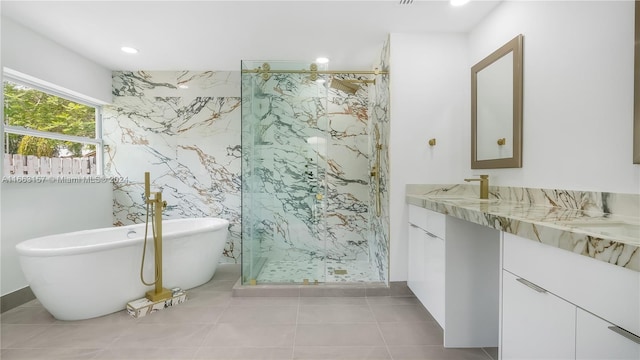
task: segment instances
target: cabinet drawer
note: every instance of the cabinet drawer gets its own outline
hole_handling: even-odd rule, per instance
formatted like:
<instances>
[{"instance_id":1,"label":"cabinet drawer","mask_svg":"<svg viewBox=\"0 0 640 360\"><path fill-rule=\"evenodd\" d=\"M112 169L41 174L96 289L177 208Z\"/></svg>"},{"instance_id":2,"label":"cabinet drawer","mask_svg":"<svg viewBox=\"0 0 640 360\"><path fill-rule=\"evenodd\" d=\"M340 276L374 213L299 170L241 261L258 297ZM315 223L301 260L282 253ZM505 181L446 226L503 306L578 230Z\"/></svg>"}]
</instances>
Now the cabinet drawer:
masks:
<instances>
[{"instance_id":1,"label":"cabinet drawer","mask_svg":"<svg viewBox=\"0 0 640 360\"><path fill-rule=\"evenodd\" d=\"M572 304L539 288L525 280L503 270L503 296L502 307L503 311L502 328L502 346L501 351L503 360L541 359L570 360L575 359L575 337L576 307Z\"/></svg>"},{"instance_id":2,"label":"cabinet drawer","mask_svg":"<svg viewBox=\"0 0 640 360\"><path fill-rule=\"evenodd\" d=\"M636 360L640 359L640 338L636 337L621 330L608 322L597 317L579 308L577 310L576 337L576 359L580 360L587 359L609 360L613 359L620 360Z\"/></svg>"},{"instance_id":3,"label":"cabinet drawer","mask_svg":"<svg viewBox=\"0 0 640 360\"><path fill-rule=\"evenodd\" d=\"M445 239L445 223L446 215L413 205L409 205L409 222L442 239Z\"/></svg>"},{"instance_id":4,"label":"cabinet drawer","mask_svg":"<svg viewBox=\"0 0 640 360\"><path fill-rule=\"evenodd\" d=\"M640 336L640 277L640 273L581 255L504 232L503 255L503 268L534 283L539 286L574 304L635 334Z\"/></svg>"}]
</instances>

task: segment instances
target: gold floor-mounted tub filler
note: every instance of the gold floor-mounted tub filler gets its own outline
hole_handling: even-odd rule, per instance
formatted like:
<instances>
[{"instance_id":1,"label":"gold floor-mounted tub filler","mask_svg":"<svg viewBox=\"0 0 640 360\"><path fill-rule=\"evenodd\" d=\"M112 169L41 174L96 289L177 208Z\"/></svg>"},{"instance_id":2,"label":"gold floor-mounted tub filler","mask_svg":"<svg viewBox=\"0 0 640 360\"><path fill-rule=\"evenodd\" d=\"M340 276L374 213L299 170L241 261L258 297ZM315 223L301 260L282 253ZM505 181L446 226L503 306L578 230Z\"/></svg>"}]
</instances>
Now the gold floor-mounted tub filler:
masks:
<instances>
[{"instance_id":1,"label":"gold floor-mounted tub filler","mask_svg":"<svg viewBox=\"0 0 640 360\"><path fill-rule=\"evenodd\" d=\"M167 204L162 198L162 191L151 193L150 188L150 173L145 171L145 203L147 211L144 242L140 273L140 278L143 284L150 286L154 284L154 289L146 292L145 298L132 301L127 304L127 310L130 315L137 318L165 308L171 306L179 304L186 301L186 292L179 288L167 289L163 287L162 266L162 211L166 208ZM151 223L154 251L154 270L155 276L154 281L149 283L145 281L143 274L149 223L149 216L151 209Z\"/></svg>"}]
</instances>

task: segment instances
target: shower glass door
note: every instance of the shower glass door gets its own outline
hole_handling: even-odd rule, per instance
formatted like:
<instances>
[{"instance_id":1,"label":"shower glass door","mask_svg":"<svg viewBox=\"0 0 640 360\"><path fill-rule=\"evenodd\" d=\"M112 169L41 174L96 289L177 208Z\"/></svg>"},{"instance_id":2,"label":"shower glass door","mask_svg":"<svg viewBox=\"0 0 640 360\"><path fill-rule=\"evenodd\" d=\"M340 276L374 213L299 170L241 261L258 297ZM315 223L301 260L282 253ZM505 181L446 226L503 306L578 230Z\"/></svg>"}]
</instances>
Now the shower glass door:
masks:
<instances>
[{"instance_id":1,"label":"shower glass door","mask_svg":"<svg viewBox=\"0 0 640 360\"><path fill-rule=\"evenodd\" d=\"M275 73L267 75L242 72L242 284L325 282L326 271L327 205L327 152L329 137L327 114L327 87L321 82L310 79L309 74L287 73L283 74ZM309 64L280 61L267 63L272 70L285 69L309 69ZM242 61L242 70L264 68L264 61Z\"/></svg>"}]
</instances>

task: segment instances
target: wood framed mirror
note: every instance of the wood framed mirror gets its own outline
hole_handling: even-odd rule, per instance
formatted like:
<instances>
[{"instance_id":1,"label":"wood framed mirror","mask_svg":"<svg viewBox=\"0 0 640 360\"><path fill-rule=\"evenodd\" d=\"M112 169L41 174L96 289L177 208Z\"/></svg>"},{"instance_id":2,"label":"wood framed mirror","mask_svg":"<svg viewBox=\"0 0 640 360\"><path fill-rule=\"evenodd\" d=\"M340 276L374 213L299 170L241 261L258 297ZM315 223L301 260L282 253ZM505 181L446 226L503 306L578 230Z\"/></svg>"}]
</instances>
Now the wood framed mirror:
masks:
<instances>
[{"instance_id":1,"label":"wood framed mirror","mask_svg":"<svg viewBox=\"0 0 640 360\"><path fill-rule=\"evenodd\" d=\"M523 93L523 35L520 34L476 64L471 69L472 98L471 103L471 165L471 169L508 168L517 168L522 167L522 115Z\"/></svg>"},{"instance_id":2,"label":"wood framed mirror","mask_svg":"<svg viewBox=\"0 0 640 360\"><path fill-rule=\"evenodd\" d=\"M640 8L639 1L635 0L635 20L634 31L635 35L634 56L634 118L633 141L633 164L640 164Z\"/></svg>"}]
</instances>

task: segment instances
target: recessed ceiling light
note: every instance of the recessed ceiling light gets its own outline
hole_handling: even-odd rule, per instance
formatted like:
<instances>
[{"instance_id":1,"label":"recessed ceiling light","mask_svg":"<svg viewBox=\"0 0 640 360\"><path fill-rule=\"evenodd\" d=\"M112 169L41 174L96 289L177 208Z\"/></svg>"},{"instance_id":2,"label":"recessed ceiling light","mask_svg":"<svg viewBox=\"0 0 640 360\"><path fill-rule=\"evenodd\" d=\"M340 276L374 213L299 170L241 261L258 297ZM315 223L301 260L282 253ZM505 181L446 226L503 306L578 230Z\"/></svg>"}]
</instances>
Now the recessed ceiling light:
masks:
<instances>
[{"instance_id":1,"label":"recessed ceiling light","mask_svg":"<svg viewBox=\"0 0 640 360\"><path fill-rule=\"evenodd\" d=\"M126 52L124 53L134 54L138 53L138 50L135 48L126 46L122 46L124 47L121 47L121 51Z\"/></svg>"},{"instance_id":2,"label":"recessed ceiling light","mask_svg":"<svg viewBox=\"0 0 640 360\"><path fill-rule=\"evenodd\" d=\"M450 4L453 6L461 6L466 4L471 0L450 0Z\"/></svg>"},{"instance_id":3,"label":"recessed ceiling light","mask_svg":"<svg viewBox=\"0 0 640 360\"><path fill-rule=\"evenodd\" d=\"M329 62L329 59L326 57L319 57L316 59L316 63L321 64L325 64Z\"/></svg>"}]
</instances>

